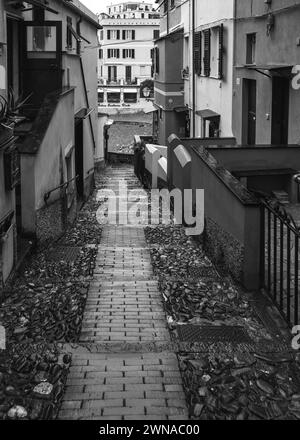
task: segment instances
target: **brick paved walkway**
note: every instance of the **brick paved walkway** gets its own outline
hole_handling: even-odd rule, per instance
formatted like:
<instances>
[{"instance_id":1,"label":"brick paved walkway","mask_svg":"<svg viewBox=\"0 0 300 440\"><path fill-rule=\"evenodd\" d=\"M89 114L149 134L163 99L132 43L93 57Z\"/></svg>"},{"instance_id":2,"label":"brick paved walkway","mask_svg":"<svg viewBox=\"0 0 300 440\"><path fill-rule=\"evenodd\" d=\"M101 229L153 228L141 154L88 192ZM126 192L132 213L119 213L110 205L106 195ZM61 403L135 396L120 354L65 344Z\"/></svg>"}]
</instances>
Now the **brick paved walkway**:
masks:
<instances>
[{"instance_id":1,"label":"brick paved walkway","mask_svg":"<svg viewBox=\"0 0 300 440\"><path fill-rule=\"evenodd\" d=\"M167 352L159 353L119 351L114 349L119 344L144 344L154 342L169 342L170 338L166 322L161 296L152 270L149 251L146 244L143 229L123 226L106 226L103 230L102 238L98 252L97 263L86 306L80 341L83 347L74 353L66 392L59 419L134 420L171 420L188 419L188 414L177 357L174 353ZM128 180L131 187L139 187L139 183L133 174L132 166L121 166L107 169L104 176L96 185L100 188L102 183L108 188L116 188L120 178ZM84 344L100 345L96 353L84 348ZM101 352L102 345L111 346L111 353Z\"/></svg>"}]
</instances>

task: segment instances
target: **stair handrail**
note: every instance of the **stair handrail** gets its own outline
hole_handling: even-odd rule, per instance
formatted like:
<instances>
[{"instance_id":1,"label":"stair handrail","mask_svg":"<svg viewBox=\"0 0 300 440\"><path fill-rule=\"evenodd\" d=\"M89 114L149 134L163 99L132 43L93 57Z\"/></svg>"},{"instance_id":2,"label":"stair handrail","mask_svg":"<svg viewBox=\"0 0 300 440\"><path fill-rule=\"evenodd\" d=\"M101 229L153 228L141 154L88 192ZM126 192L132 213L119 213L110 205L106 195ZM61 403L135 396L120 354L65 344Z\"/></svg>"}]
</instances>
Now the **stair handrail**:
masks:
<instances>
[{"instance_id":1,"label":"stair handrail","mask_svg":"<svg viewBox=\"0 0 300 440\"><path fill-rule=\"evenodd\" d=\"M44 201L47 207L47 201L48 201L50 197L53 192L59 189L67 189L69 186L71 182L78 180L79 176L78 174L77 176L76 176L69 180L45 193L44 197Z\"/></svg>"}]
</instances>

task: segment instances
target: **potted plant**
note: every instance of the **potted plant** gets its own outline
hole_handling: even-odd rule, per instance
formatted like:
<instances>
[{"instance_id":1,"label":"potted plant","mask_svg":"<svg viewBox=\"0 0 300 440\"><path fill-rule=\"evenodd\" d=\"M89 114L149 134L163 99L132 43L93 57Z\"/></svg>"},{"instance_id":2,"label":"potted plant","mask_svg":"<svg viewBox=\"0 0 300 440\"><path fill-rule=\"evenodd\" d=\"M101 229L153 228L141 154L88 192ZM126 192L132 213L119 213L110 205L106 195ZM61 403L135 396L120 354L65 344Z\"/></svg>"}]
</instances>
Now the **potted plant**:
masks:
<instances>
[{"instance_id":1,"label":"potted plant","mask_svg":"<svg viewBox=\"0 0 300 440\"><path fill-rule=\"evenodd\" d=\"M25 120L26 118L20 114L21 109L23 108L32 95L32 93L24 99L20 97L16 99L13 90L9 89L8 96L6 99L4 96L0 95L0 145L6 142L12 136L15 125Z\"/></svg>"}]
</instances>

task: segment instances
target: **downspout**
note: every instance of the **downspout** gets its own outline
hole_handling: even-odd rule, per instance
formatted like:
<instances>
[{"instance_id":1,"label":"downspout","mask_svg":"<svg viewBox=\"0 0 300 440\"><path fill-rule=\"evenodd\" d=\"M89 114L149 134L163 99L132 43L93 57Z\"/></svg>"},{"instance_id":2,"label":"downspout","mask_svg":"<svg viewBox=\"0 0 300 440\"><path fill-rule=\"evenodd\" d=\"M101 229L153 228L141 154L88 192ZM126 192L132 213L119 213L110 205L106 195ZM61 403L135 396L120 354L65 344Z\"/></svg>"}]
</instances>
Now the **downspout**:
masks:
<instances>
[{"instance_id":1,"label":"downspout","mask_svg":"<svg viewBox=\"0 0 300 440\"><path fill-rule=\"evenodd\" d=\"M168 2L167 9L167 35L169 35L169 4Z\"/></svg>"},{"instance_id":2,"label":"downspout","mask_svg":"<svg viewBox=\"0 0 300 440\"><path fill-rule=\"evenodd\" d=\"M237 19L237 0L232 0L234 1L233 8L234 8L233 13L233 42L234 40L233 49L233 66L232 77L234 82L235 77L236 69L236 51L237 53L236 44L236 40L237 32L236 28L237 22L236 17ZM235 133L234 127L234 123L233 108L232 110L232 119L231 123L232 127L232 132L234 136ZM232 88L233 87L234 90L235 85L233 82Z\"/></svg>"},{"instance_id":3,"label":"downspout","mask_svg":"<svg viewBox=\"0 0 300 440\"><path fill-rule=\"evenodd\" d=\"M196 92L195 63L195 53L194 49L195 39L195 0L192 0L192 55L193 53L192 60L192 110L193 130L193 138L195 138L196 134L196 126L195 128L196 122Z\"/></svg>"},{"instance_id":4,"label":"downspout","mask_svg":"<svg viewBox=\"0 0 300 440\"><path fill-rule=\"evenodd\" d=\"M89 109L90 108L89 103L89 101L87 89L85 75L84 70L81 53L81 49L79 52L79 58L80 62L81 72L84 88L85 95L87 108ZM96 149L96 144L93 127L91 117L91 112L88 117L89 118L90 128L91 131L94 148L94 152ZM80 24L82 20L82 18L81 16L78 22Z\"/></svg>"}]
</instances>

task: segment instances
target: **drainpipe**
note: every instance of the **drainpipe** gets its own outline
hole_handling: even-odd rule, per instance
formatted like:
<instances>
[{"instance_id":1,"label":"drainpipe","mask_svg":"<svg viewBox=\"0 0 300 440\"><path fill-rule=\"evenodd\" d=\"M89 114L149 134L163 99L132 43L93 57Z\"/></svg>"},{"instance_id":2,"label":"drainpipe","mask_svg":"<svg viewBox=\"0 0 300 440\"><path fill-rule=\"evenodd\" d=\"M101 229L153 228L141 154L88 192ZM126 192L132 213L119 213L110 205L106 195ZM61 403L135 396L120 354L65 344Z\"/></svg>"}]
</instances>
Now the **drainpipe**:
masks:
<instances>
[{"instance_id":1,"label":"drainpipe","mask_svg":"<svg viewBox=\"0 0 300 440\"><path fill-rule=\"evenodd\" d=\"M237 15L237 0L234 0L233 8L233 42L234 40L233 49L233 69L232 74L233 80L235 79L236 69L236 50L237 52L236 45L236 39L237 33L236 29L237 21L236 19ZM236 131L234 126L233 113L233 108L232 110L232 119L231 123L232 127L232 131L233 135L237 133L235 133ZM235 86L234 82L232 85L233 89Z\"/></svg>"},{"instance_id":2,"label":"drainpipe","mask_svg":"<svg viewBox=\"0 0 300 440\"><path fill-rule=\"evenodd\" d=\"M167 35L169 35L169 4L168 2L167 9Z\"/></svg>"},{"instance_id":3,"label":"drainpipe","mask_svg":"<svg viewBox=\"0 0 300 440\"><path fill-rule=\"evenodd\" d=\"M196 114L195 116L196 108L196 92L195 63L195 54L194 50L195 36L195 0L192 0L192 55L193 53L192 60L192 110L193 130L193 138L195 138L196 134L195 126L196 120Z\"/></svg>"},{"instance_id":4,"label":"drainpipe","mask_svg":"<svg viewBox=\"0 0 300 440\"><path fill-rule=\"evenodd\" d=\"M79 53L80 66L84 89L87 106L87 108L91 108L89 106L89 101L87 89L85 76L82 58L81 54L81 50ZM91 118L91 114L89 114L88 119L89 117L89 122L94 147L94 151L96 151L96 142L93 127ZM82 20L82 18L81 16L78 22L80 24Z\"/></svg>"}]
</instances>

